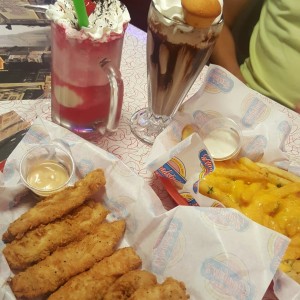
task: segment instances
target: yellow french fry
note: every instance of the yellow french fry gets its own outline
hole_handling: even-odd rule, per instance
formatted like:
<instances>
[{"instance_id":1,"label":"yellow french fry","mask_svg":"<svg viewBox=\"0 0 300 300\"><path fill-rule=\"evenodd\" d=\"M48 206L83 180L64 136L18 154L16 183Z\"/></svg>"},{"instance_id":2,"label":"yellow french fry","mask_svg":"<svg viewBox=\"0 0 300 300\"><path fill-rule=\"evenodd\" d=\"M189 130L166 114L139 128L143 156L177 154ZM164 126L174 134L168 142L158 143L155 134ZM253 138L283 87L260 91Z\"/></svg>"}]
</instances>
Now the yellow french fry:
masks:
<instances>
[{"instance_id":1,"label":"yellow french fry","mask_svg":"<svg viewBox=\"0 0 300 300\"><path fill-rule=\"evenodd\" d=\"M200 182L199 185L199 192L202 194L211 198L219 201L227 207L230 208L234 208L238 210L240 210L239 206L238 205L228 194L223 192L214 185L208 184L210 183L206 181L206 178Z\"/></svg>"},{"instance_id":2,"label":"yellow french fry","mask_svg":"<svg viewBox=\"0 0 300 300\"><path fill-rule=\"evenodd\" d=\"M300 192L300 183L291 183L284 186L276 188L278 189L274 189L269 193L271 194L275 197L280 198L284 198L290 195L291 194L295 194ZM298 197L300 206L300 196L299 199Z\"/></svg>"},{"instance_id":3,"label":"yellow french fry","mask_svg":"<svg viewBox=\"0 0 300 300\"><path fill-rule=\"evenodd\" d=\"M280 177L292 182L300 182L300 177L294 174L279 168L269 165L261 163L257 163L257 164L259 167L267 169L270 172Z\"/></svg>"},{"instance_id":4,"label":"yellow french fry","mask_svg":"<svg viewBox=\"0 0 300 300\"><path fill-rule=\"evenodd\" d=\"M229 169L217 168L216 169L214 172L216 175L226 177L233 179L241 179L246 181L247 182L251 182L266 181L266 177L256 172L252 171L245 172L245 171L239 169L227 168Z\"/></svg>"}]
</instances>

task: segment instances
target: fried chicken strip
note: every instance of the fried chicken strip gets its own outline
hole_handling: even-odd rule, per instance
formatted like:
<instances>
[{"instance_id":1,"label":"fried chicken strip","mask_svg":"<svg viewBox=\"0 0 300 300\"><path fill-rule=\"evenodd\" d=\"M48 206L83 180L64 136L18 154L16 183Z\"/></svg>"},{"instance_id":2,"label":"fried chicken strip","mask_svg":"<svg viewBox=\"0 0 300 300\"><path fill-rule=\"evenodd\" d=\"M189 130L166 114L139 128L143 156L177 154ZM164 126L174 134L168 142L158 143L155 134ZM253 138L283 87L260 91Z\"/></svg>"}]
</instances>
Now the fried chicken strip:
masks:
<instances>
[{"instance_id":1,"label":"fried chicken strip","mask_svg":"<svg viewBox=\"0 0 300 300\"><path fill-rule=\"evenodd\" d=\"M98 226L93 232L89 234L81 240L71 243L64 247L60 248L38 263L21 272L12 278L10 285L16 297L20 297L31 298L41 296L49 292L53 292L72 277L91 268L97 262L113 253L125 231L125 221L121 220L110 223L104 223Z\"/></svg>"},{"instance_id":2,"label":"fried chicken strip","mask_svg":"<svg viewBox=\"0 0 300 300\"><path fill-rule=\"evenodd\" d=\"M22 270L43 259L60 247L64 246L73 241L82 239L87 234L90 232L106 218L108 211L104 206L92 200L90 200L74 210L69 214L58 220L46 225L41 225L35 229L26 233L20 240L15 240L4 248L3 253L9 265L13 269Z\"/></svg>"},{"instance_id":3,"label":"fried chicken strip","mask_svg":"<svg viewBox=\"0 0 300 300\"><path fill-rule=\"evenodd\" d=\"M115 275L116 276L110 275L112 276L104 276L96 280L91 279L90 281L85 281L81 283L77 282L76 290L72 291L71 296L70 298L70 294L60 293L57 294L55 293L48 298L48 300L52 299L63 300L71 300L69 299L76 300L74 299L83 300L92 300L103 299L104 296L109 287L114 283L119 276ZM89 286L92 291L92 294L78 293L78 289L82 292L83 292L82 285L87 286ZM92 286L95 282L97 284L96 285L93 289ZM72 295L75 294L75 297Z\"/></svg>"},{"instance_id":4,"label":"fried chicken strip","mask_svg":"<svg viewBox=\"0 0 300 300\"><path fill-rule=\"evenodd\" d=\"M132 300L138 300L142 299L145 300L158 300L156 299L165 300L177 300L179 299L184 300L189 299L189 297L186 293L186 289L184 283L176 280L170 277L169 277L161 284L157 284L157 285L146 288L140 288L136 291L133 294L129 299Z\"/></svg>"},{"instance_id":5,"label":"fried chicken strip","mask_svg":"<svg viewBox=\"0 0 300 300\"><path fill-rule=\"evenodd\" d=\"M70 294L72 294L72 300L91 300L102 299L113 282L120 276L132 270L134 270L140 267L142 263L141 259L131 247L125 247L118 250L110 256L105 258L96 264L90 269L71 278L66 284L61 287L50 296L48 300L70 300Z\"/></svg>"},{"instance_id":6,"label":"fried chicken strip","mask_svg":"<svg viewBox=\"0 0 300 300\"><path fill-rule=\"evenodd\" d=\"M156 276L148 271L144 270L133 270L123 275L114 282L109 288L103 299L104 300L114 300L116 299L121 300L125 300L129 299L134 292L140 288L147 288L155 285L157 282Z\"/></svg>"},{"instance_id":7,"label":"fried chicken strip","mask_svg":"<svg viewBox=\"0 0 300 300\"><path fill-rule=\"evenodd\" d=\"M106 183L103 170L97 169L88 174L82 179L76 182L74 186L65 189L55 194L49 196L37 203L34 207L30 209L13 222L10 225L5 233L4 233L2 238L4 242L10 242L14 239L20 239L27 231L35 228L42 224L47 224L61 217L80 205L88 198L97 192Z\"/></svg>"}]
</instances>

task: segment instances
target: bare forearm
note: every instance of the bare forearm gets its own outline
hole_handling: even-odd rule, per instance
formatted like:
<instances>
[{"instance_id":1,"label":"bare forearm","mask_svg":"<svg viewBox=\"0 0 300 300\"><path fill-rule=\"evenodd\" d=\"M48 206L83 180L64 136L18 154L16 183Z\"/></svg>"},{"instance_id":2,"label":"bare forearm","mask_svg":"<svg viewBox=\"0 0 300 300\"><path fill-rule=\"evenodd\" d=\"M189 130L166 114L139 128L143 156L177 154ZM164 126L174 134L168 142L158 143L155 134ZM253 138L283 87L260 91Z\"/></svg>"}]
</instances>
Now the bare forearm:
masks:
<instances>
[{"instance_id":1,"label":"bare forearm","mask_svg":"<svg viewBox=\"0 0 300 300\"><path fill-rule=\"evenodd\" d=\"M222 32L217 41L212 54L211 59L210 59L212 63L222 66L242 81L245 82L245 81L240 70L240 68L237 59L235 45L231 32L227 25L225 24L223 28Z\"/></svg>"},{"instance_id":2,"label":"bare forearm","mask_svg":"<svg viewBox=\"0 0 300 300\"><path fill-rule=\"evenodd\" d=\"M245 82L240 70L239 64L237 58L235 44L231 30L240 14L247 6L250 0L223 0L223 12L225 24L219 38L218 39L211 57L211 62L219 65L225 68L241 80Z\"/></svg>"}]
</instances>

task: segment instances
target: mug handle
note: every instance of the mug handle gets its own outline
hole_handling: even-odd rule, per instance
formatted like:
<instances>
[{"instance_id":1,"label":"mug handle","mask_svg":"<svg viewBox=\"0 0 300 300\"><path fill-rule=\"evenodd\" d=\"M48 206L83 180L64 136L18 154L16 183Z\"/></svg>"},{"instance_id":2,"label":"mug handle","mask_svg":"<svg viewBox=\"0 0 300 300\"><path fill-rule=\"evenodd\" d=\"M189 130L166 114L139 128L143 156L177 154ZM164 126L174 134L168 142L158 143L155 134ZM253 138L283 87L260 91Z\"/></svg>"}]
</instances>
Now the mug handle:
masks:
<instances>
[{"instance_id":1,"label":"mug handle","mask_svg":"<svg viewBox=\"0 0 300 300\"><path fill-rule=\"evenodd\" d=\"M99 64L107 76L110 86L111 91L110 96L110 101L108 121L106 126L106 130L110 132L114 132L118 129L119 121L117 118L118 107L122 107L123 95L124 90L124 86L120 71L119 69L114 67L113 63L109 59L105 58L100 61Z\"/></svg>"}]
</instances>

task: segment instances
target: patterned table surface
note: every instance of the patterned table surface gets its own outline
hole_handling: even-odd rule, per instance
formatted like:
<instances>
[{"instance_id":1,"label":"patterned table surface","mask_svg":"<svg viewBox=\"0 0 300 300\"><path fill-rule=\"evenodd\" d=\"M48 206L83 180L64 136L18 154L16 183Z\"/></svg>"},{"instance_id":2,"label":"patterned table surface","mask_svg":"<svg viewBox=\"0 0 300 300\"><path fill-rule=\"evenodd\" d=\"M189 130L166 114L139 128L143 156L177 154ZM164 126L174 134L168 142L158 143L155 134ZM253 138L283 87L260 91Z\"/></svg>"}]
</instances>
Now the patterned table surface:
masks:
<instances>
[{"instance_id":1,"label":"patterned table surface","mask_svg":"<svg viewBox=\"0 0 300 300\"><path fill-rule=\"evenodd\" d=\"M137 139L132 133L130 129L129 122L132 115L135 111L147 105L147 85L146 62L146 33L130 24L126 32L122 57L121 70L125 88L122 115L118 131L111 135L92 140L91 142L111 153L120 159L135 172L145 179L152 187L164 204L167 209L174 207L174 203L163 187L159 179L154 176L144 166L145 161L150 151L151 147ZM51 121L51 110L50 99L40 99L36 100L26 100L0 101L0 114L9 111L14 110L26 120L32 121L38 116ZM205 71L205 68L188 94L189 97L198 90Z\"/></svg>"}]
</instances>

